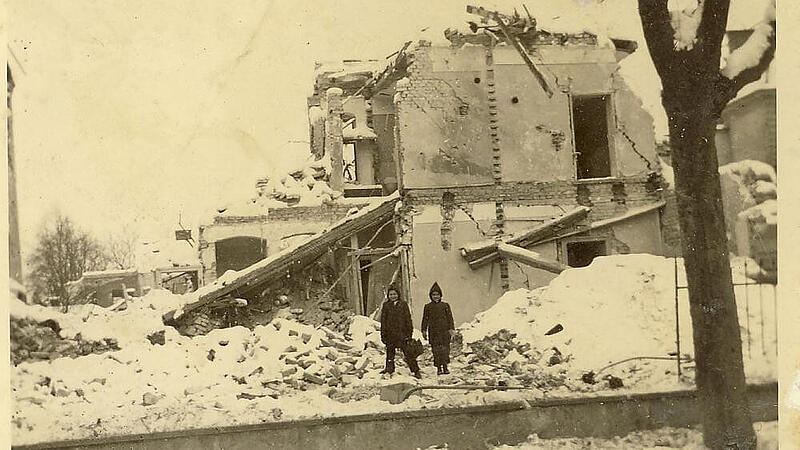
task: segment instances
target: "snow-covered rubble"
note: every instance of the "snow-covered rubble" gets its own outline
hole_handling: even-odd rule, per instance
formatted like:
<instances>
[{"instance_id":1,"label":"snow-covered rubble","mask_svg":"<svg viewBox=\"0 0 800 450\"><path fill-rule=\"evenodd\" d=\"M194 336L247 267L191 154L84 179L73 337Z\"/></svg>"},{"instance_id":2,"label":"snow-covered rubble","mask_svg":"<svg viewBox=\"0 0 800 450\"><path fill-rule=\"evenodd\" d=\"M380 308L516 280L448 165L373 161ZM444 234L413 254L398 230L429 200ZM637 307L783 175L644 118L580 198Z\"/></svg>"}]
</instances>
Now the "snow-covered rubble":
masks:
<instances>
[{"instance_id":1,"label":"snow-covered rubble","mask_svg":"<svg viewBox=\"0 0 800 450\"><path fill-rule=\"evenodd\" d=\"M631 392L691 387L691 364L684 364L686 377L679 382L674 372L675 361L634 361L605 370L623 382L622 388L600 377L595 385L580 379L587 370L597 370L608 362L635 356L659 356L674 350L673 260L647 255L630 255L598 258L587 268L566 270L547 288L509 292L495 306L464 326L452 348L451 375L435 377L428 352L420 357L425 383L525 386L526 391L421 391L399 405L380 400L380 386L399 382L416 383L398 354L398 371L391 379L380 374L385 358L378 322L368 317L353 316L345 334L322 326L303 325L291 317L277 317L264 325L218 329L201 336L188 337L161 323L161 314L186 300L161 289L130 302L126 311L91 310L67 315L44 308L12 303L12 317L58 321L63 336L82 334L93 339L115 338L120 350L78 357L21 363L12 368L14 444L104 436L323 417L484 404L528 398L584 395L613 388ZM744 350L749 381L774 380L774 326L768 313L766 325L759 324L758 295L749 293L751 351ZM685 292L681 294L682 316L682 353L691 353L691 338ZM743 263L733 265L737 281L743 279ZM761 336L766 336L768 345L761 350Z\"/></svg>"},{"instance_id":2,"label":"snow-covered rubble","mask_svg":"<svg viewBox=\"0 0 800 450\"><path fill-rule=\"evenodd\" d=\"M507 293L490 309L477 315L474 321L460 327L465 342L469 345L506 329L519 344L511 345L519 352L519 345L528 345L522 355L529 366L520 367L521 371L558 370L566 380L580 380L583 374L600 369L609 364L636 357L667 357L676 350L675 315L675 260L651 255L597 257L589 267L566 270L548 286L531 291L523 289ZM745 350L745 369L749 381L774 380L776 375L776 347L774 303L770 286L739 286L735 288ZM677 381L675 360L667 361L641 359L614 366L603 372L620 378L624 384L638 390L671 388ZM678 294L680 325L681 353L691 355L693 350L687 291L681 288ZM736 259L733 264L734 282L745 281L743 260ZM679 261L678 282L681 287L686 285L683 264ZM751 260L747 267L752 277L759 267ZM571 388L581 388L570 381L564 382ZM692 364L685 364L684 372L690 371Z\"/></svg>"},{"instance_id":3,"label":"snow-covered rubble","mask_svg":"<svg viewBox=\"0 0 800 450\"><path fill-rule=\"evenodd\" d=\"M327 181L332 170L330 159L326 157L316 161L312 154L306 159L280 173L276 172L257 181L256 186L256 197L242 204L227 205L218 209L219 215L236 216L254 216L267 214L269 208L280 208L292 206L318 206L335 201L342 198L342 193L331 189Z\"/></svg>"}]
</instances>

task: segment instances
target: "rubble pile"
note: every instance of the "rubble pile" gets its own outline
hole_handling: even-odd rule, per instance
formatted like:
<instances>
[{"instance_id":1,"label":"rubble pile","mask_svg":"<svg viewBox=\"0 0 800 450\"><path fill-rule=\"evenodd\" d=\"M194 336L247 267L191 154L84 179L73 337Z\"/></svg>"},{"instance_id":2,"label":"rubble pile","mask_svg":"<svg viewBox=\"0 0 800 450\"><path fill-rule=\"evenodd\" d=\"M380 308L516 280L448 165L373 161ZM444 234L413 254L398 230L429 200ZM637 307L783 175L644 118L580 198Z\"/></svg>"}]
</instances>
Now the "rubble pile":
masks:
<instances>
[{"instance_id":1,"label":"rubble pile","mask_svg":"<svg viewBox=\"0 0 800 450\"><path fill-rule=\"evenodd\" d=\"M348 330L353 314L348 301L341 290L329 288L335 277L333 270L323 261L317 261L256 293L245 295L243 301L232 299L214 302L187 313L175 325L182 334L193 336L205 334L214 329L241 326L251 329L259 325L266 325L276 318L292 319L302 324L327 327L334 331L342 333Z\"/></svg>"},{"instance_id":2,"label":"rubble pile","mask_svg":"<svg viewBox=\"0 0 800 450\"><path fill-rule=\"evenodd\" d=\"M14 444L22 444L63 439L237 425L309 418L482 404L526 398L572 396L623 388L628 393L690 388L693 376L690 363L683 363L684 379L677 380L674 361L633 360L605 369L605 365L635 356L667 356L674 347L674 261L644 254L597 258L588 268L566 270L546 288L508 292L491 308L460 328L452 348L451 375L435 376L429 350L419 357L424 384L459 384L525 387L524 394L513 390L421 391L396 406L380 399L380 386L401 382L416 383L398 353L396 373L391 377L381 374L385 357L378 322L366 316L350 316L344 329L298 322L303 314L277 314L266 324L215 329L192 338L161 322L161 315L187 299L158 290L130 302L126 311L90 311L89 315L65 314L28 306L24 314L12 303L12 317L39 322L51 319L58 323L60 339L73 339L80 333L83 339L102 343L104 338L116 338L119 350L79 357L24 361L12 368ZM775 380L774 338L770 335L764 352L759 346L762 335L753 334L753 352L745 351L745 369L749 381ZM685 294L681 298L682 353L692 353L691 330ZM775 323L767 322L763 327L752 326L750 332L772 331ZM752 323L758 317L757 302L749 302ZM735 277L742 277L741 266L734 267ZM614 278L614 286L596 282ZM684 275L679 273L679 283L685 283Z\"/></svg>"},{"instance_id":3,"label":"rubble pile","mask_svg":"<svg viewBox=\"0 0 800 450\"><path fill-rule=\"evenodd\" d=\"M328 183L329 175L332 170L329 158L323 158L316 161L312 155L296 167L288 169L285 173L272 174L256 181L256 196L243 206L225 207L217 209L220 215L245 216L265 214L268 208L278 208L296 206L320 206L337 200L342 197L342 193L331 189Z\"/></svg>"},{"instance_id":4,"label":"rubble pile","mask_svg":"<svg viewBox=\"0 0 800 450\"><path fill-rule=\"evenodd\" d=\"M64 339L59 336L60 327L54 320L38 321L11 317L10 322L10 350L12 364L17 365L24 361L37 360L50 360L63 357L74 357L92 354L98 354L113 350L119 350L116 340L112 338L105 338L100 341L92 341L83 339L79 333L72 339Z\"/></svg>"},{"instance_id":5,"label":"rubble pile","mask_svg":"<svg viewBox=\"0 0 800 450\"><path fill-rule=\"evenodd\" d=\"M66 358L21 363L12 369L12 389L15 400L13 416L15 444L61 439L65 434L76 438L283 420L292 418L341 414L345 404L355 414L385 409L378 396L384 359L378 323L366 317L354 316L344 334L324 326L316 327L300 323L292 318L276 318L266 325L258 325L251 330L241 326L213 330L204 335L188 337L163 324L155 331L131 321L130 326L143 331L137 339L128 339L114 351L72 359ZM141 314L159 318L160 310L138 308ZM71 320L68 314L60 314L64 322ZM398 361L398 371L405 370L402 362ZM410 378L400 374L395 380ZM58 410L58 415L42 413Z\"/></svg>"}]
</instances>

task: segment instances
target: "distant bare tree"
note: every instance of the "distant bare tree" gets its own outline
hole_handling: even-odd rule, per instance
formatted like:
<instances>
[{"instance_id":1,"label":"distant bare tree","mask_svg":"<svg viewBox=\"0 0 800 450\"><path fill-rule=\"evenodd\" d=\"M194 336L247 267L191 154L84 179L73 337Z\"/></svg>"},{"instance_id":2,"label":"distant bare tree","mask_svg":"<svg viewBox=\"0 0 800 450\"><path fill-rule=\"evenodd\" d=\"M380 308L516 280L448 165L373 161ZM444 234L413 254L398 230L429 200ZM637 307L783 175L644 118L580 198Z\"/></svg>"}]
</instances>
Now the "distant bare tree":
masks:
<instances>
[{"instance_id":1,"label":"distant bare tree","mask_svg":"<svg viewBox=\"0 0 800 450\"><path fill-rule=\"evenodd\" d=\"M119 269L128 269L133 267L135 263L135 259L136 243L139 237L134 233L125 227L120 233L110 235L105 245L105 252L108 264L108 268Z\"/></svg>"},{"instance_id":2,"label":"distant bare tree","mask_svg":"<svg viewBox=\"0 0 800 450\"><path fill-rule=\"evenodd\" d=\"M31 256L31 263L32 267L31 276L36 292L33 298L52 297L57 297L61 306L66 310L69 306L69 297L66 286L71 281L77 280L87 271L103 269L107 263L107 259L102 247L92 236L76 227L68 217L58 215L52 222L45 225L39 233L37 245Z\"/></svg>"}]
</instances>

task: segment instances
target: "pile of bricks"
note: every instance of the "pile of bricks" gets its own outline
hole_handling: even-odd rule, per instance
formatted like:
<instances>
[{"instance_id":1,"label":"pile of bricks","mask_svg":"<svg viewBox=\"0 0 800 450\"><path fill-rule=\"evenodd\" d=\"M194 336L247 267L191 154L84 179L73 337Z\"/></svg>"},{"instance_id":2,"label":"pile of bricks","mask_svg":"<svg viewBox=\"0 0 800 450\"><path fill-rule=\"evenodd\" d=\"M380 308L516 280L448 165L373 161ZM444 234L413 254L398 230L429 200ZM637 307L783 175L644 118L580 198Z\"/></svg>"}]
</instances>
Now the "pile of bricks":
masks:
<instances>
[{"instance_id":1,"label":"pile of bricks","mask_svg":"<svg viewBox=\"0 0 800 450\"><path fill-rule=\"evenodd\" d=\"M320 327L327 337L321 339L321 345L314 350L299 351L291 345L281 357L287 367L281 372L285 383L297 389L303 389L304 384L336 386L344 386L352 384L363 377L368 370L375 368L376 363L381 363L380 352L377 348L359 349L346 340L344 336L326 327ZM306 343L311 339L311 335L303 334L299 338Z\"/></svg>"},{"instance_id":2,"label":"pile of bricks","mask_svg":"<svg viewBox=\"0 0 800 450\"><path fill-rule=\"evenodd\" d=\"M64 339L59 336L60 329L57 323L52 320L41 322L13 317L10 321L10 340L11 360L14 365L27 361L50 360L65 357L75 357L102 353L113 350L120 350L115 339L107 338L102 341L91 341L85 340L78 334L75 339Z\"/></svg>"},{"instance_id":3,"label":"pile of bricks","mask_svg":"<svg viewBox=\"0 0 800 450\"><path fill-rule=\"evenodd\" d=\"M468 344L468 348L464 353L468 358L468 362L473 362L496 363L500 361L508 355L510 351L515 350L521 355L527 355L531 350L531 345L527 343L523 344L516 341L516 334L504 329L502 329L497 332L478 341Z\"/></svg>"}]
</instances>

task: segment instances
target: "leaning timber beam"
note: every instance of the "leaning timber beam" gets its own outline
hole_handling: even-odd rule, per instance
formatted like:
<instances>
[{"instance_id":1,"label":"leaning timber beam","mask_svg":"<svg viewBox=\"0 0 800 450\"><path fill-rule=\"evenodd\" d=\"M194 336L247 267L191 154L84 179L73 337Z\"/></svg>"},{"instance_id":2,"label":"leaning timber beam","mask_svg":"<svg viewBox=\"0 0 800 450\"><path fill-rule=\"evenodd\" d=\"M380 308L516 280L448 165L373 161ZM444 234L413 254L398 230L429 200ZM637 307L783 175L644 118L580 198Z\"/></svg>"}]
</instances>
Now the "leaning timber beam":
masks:
<instances>
[{"instance_id":1,"label":"leaning timber beam","mask_svg":"<svg viewBox=\"0 0 800 450\"><path fill-rule=\"evenodd\" d=\"M522 247L527 247L551 236L563 230L564 228L584 219L588 215L590 208L582 206L570 211L562 216L545 223L537 226L526 231L516 233L504 239L503 242ZM470 267L475 268L497 260L497 242L493 240L484 240L479 242L468 244L461 248L461 255L470 262Z\"/></svg>"},{"instance_id":2,"label":"leaning timber beam","mask_svg":"<svg viewBox=\"0 0 800 450\"><path fill-rule=\"evenodd\" d=\"M559 274L568 267L557 262L549 261L542 258L539 254L521 247L503 243L498 245L498 252L500 256L522 263L534 268L545 270L552 273Z\"/></svg>"}]
</instances>

